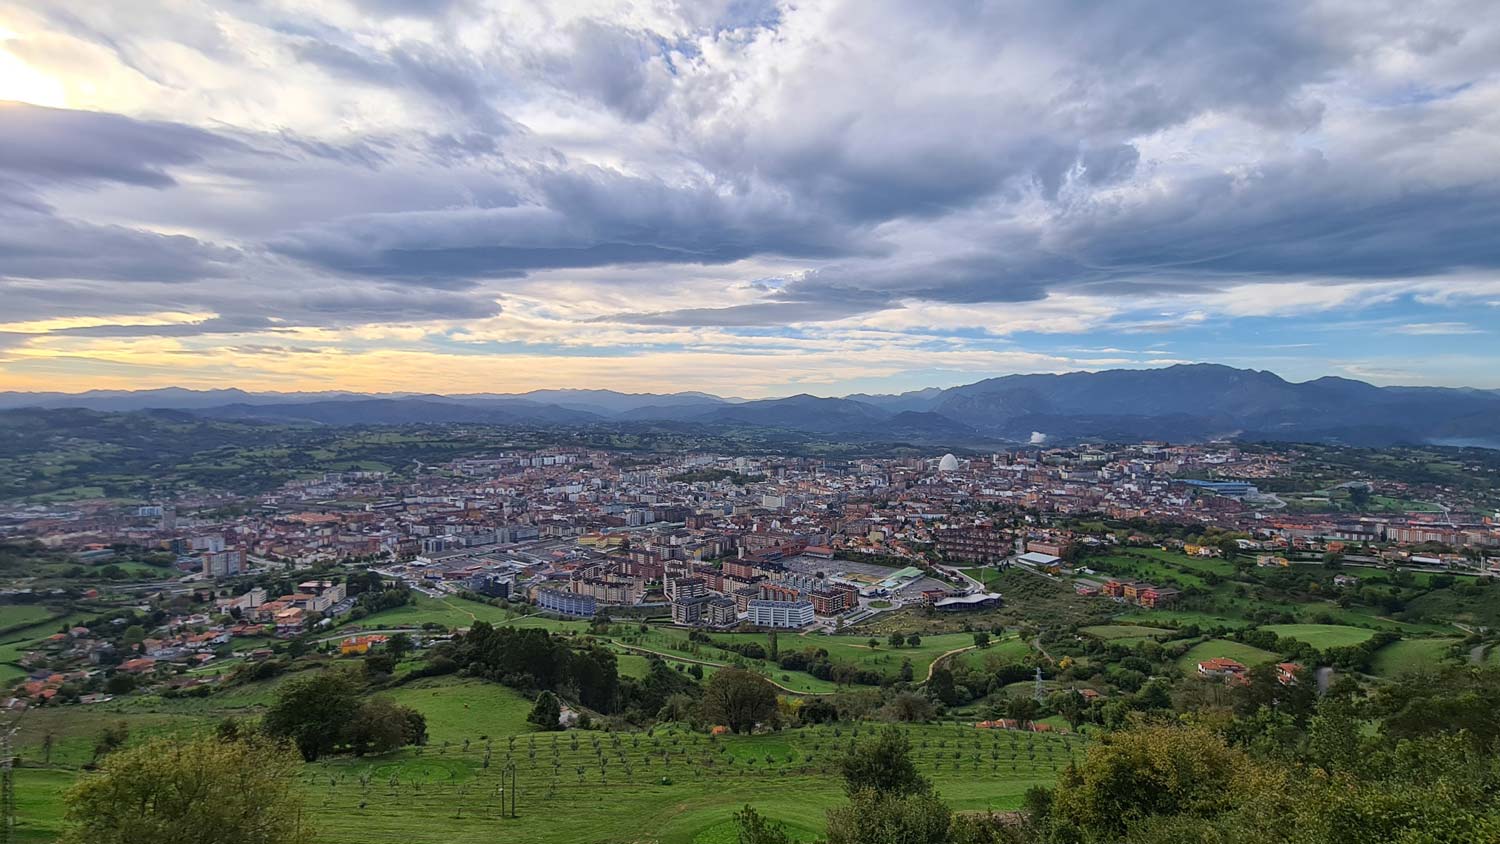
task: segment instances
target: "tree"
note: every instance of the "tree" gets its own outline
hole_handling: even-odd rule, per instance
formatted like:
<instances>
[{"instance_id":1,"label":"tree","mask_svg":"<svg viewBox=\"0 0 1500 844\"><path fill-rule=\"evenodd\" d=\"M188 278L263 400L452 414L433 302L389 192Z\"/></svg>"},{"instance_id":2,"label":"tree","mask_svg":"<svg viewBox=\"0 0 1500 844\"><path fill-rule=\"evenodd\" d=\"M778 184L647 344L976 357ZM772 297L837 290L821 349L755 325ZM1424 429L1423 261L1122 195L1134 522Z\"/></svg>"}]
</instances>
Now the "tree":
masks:
<instances>
[{"instance_id":1,"label":"tree","mask_svg":"<svg viewBox=\"0 0 1500 844\"><path fill-rule=\"evenodd\" d=\"M907 638L907 644L912 647L916 647L920 646L922 640L920 635L917 633L912 633Z\"/></svg>"},{"instance_id":2,"label":"tree","mask_svg":"<svg viewBox=\"0 0 1500 844\"><path fill-rule=\"evenodd\" d=\"M411 637L407 633L399 632L391 636L386 643L386 648L387 652L393 659L398 660L408 653L412 651L414 647Z\"/></svg>"},{"instance_id":3,"label":"tree","mask_svg":"<svg viewBox=\"0 0 1500 844\"><path fill-rule=\"evenodd\" d=\"M418 744L425 738L425 718L414 710L397 705L386 697L374 697L361 704L344 729L343 738L355 756L361 756L370 753L378 754L389 752L407 744ZM412 720L414 714L420 722Z\"/></svg>"},{"instance_id":4,"label":"tree","mask_svg":"<svg viewBox=\"0 0 1500 844\"><path fill-rule=\"evenodd\" d=\"M540 727L545 730L554 731L560 729L561 707L560 702L556 695L549 691L544 691L539 694L529 715L527 721Z\"/></svg>"},{"instance_id":5,"label":"tree","mask_svg":"<svg viewBox=\"0 0 1500 844\"><path fill-rule=\"evenodd\" d=\"M852 796L849 806L833 809L828 812L828 844L950 844L951 811L945 803L931 793L892 794L865 789Z\"/></svg>"},{"instance_id":6,"label":"tree","mask_svg":"<svg viewBox=\"0 0 1500 844\"><path fill-rule=\"evenodd\" d=\"M887 639L888 645L893 648L898 648L902 646L905 641L905 636L898 632L891 632Z\"/></svg>"},{"instance_id":7,"label":"tree","mask_svg":"<svg viewBox=\"0 0 1500 844\"><path fill-rule=\"evenodd\" d=\"M264 730L271 736L287 738L294 742L306 761L314 761L338 747L346 726L352 719L360 705L357 683L347 671L324 671L309 677L290 680L281 686L274 703L263 719Z\"/></svg>"},{"instance_id":8,"label":"tree","mask_svg":"<svg viewBox=\"0 0 1500 844\"><path fill-rule=\"evenodd\" d=\"M726 726L737 733L748 732L759 722L772 716L777 712L775 689L761 677L745 669L726 667L717 671L705 686L702 704L702 714L708 721Z\"/></svg>"},{"instance_id":9,"label":"tree","mask_svg":"<svg viewBox=\"0 0 1500 844\"><path fill-rule=\"evenodd\" d=\"M858 743L844 758L841 765L846 791L851 797L863 791L872 791L885 794L902 795L925 793L930 790L930 784L918 771L910 756L910 742L898 728L886 727L872 741Z\"/></svg>"},{"instance_id":10,"label":"tree","mask_svg":"<svg viewBox=\"0 0 1500 844\"><path fill-rule=\"evenodd\" d=\"M744 809L734 814L734 820L738 829L737 844L791 844L792 838L784 825L764 818L751 805L746 805Z\"/></svg>"},{"instance_id":11,"label":"tree","mask_svg":"<svg viewBox=\"0 0 1500 844\"><path fill-rule=\"evenodd\" d=\"M93 761L97 762L101 758L121 748L129 738L129 729L126 721L121 721L115 724L106 726L96 740L93 750Z\"/></svg>"},{"instance_id":12,"label":"tree","mask_svg":"<svg viewBox=\"0 0 1500 844\"><path fill-rule=\"evenodd\" d=\"M99 775L85 778L66 793L68 827L61 840L66 844L138 844L142 842L269 844L310 844L313 832L304 826L301 797L295 785L302 763L290 748L262 740L224 742L208 735L186 743L159 738L109 756Z\"/></svg>"},{"instance_id":13,"label":"tree","mask_svg":"<svg viewBox=\"0 0 1500 844\"><path fill-rule=\"evenodd\" d=\"M870 637L867 641L867 643L870 649L873 650L878 648L879 643L878 639L874 637Z\"/></svg>"},{"instance_id":14,"label":"tree","mask_svg":"<svg viewBox=\"0 0 1500 844\"><path fill-rule=\"evenodd\" d=\"M952 672L947 668L940 666L933 669L927 684L930 693L946 705L950 706L960 703Z\"/></svg>"},{"instance_id":15,"label":"tree","mask_svg":"<svg viewBox=\"0 0 1500 844\"><path fill-rule=\"evenodd\" d=\"M989 646L991 639L990 633L983 631L977 631L973 633L973 639L974 645L978 648L985 648Z\"/></svg>"},{"instance_id":16,"label":"tree","mask_svg":"<svg viewBox=\"0 0 1500 844\"><path fill-rule=\"evenodd\" d=\"M1067 840L1115 841L1123 838L1129 824L1157 816L1180 815L1206 819L1232 808L1256 792L1258 783L1251 762L1243 751L1229 747L1221 736L1204 727L1179 727L1154 725L1114 733L1104 741L1090 747L1082 764L1063 773L1054 796L1050 817L1055 830L1068 830Z\"/></svg>"},{"instance_id":17,"label":"tree","mask_svg":"<svg viewBox=\"0 0 1500 844\"><path fill-rule=\"evenodd\" d=\"M903 722L924 722L930 720L933 715L933 706L929 699L921 695L908 692L901 692L892 697L890 701L883 707L883 714L888 720Z\"/></svg>"}]
</instances>

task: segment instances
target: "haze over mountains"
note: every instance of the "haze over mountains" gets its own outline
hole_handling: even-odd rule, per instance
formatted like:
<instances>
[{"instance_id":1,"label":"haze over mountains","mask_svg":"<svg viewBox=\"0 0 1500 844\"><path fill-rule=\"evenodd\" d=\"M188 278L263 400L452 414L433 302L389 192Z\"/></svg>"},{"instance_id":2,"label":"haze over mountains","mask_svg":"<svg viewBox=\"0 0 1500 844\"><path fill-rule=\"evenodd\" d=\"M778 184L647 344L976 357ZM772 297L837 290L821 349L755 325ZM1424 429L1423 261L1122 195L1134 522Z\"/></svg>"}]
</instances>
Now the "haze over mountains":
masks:
<instances>
[{"instance_id":1,"label":"haze over mountains","mask_svg":"<svg viewBox=\"0 0 1500 844\"><path fill-rule=\"evenodd\" d=\"M1164 440L1191 441L1230 437L1258 440L1339 442L1367 446L1420 443L1500 447L1500 392L1462 388L1382 387L1334 376L1293 384L1270 372L1194 363L1157 369L1004 376L946 389L932 388L896 395L857 394L837 399L804 395L749 401L699 393L633 394L604 390L543 390L520 394L417 395L338 393L253 393L235 389L197 391L178 388L78 393L0 393L0 409L73 407L115 412L167 409L210 418L325 425L456 423L583 425L677 424L777 428L809 432L923 442L1037 441L1042 434L1047 442Z\"/></svg>"}]
</instances>

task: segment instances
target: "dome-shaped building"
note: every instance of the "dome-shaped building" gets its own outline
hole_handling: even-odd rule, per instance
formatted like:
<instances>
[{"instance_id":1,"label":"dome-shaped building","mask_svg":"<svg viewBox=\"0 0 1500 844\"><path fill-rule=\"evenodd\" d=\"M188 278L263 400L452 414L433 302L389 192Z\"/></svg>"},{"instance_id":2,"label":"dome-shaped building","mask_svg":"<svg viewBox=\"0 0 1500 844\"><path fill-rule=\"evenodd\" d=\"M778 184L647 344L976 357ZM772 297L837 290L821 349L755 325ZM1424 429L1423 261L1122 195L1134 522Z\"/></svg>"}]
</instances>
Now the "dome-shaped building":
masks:
<instances>
[{"instance_id":1,"label":"dome-shaped building","mask_svg":"<svg viewBox=\"0 0 1500 844\"><path fill-rule=\"evenodd\" d=\"M941 458L938 464L938 470L942 472L952 472L960 470L960 464L954 454L948 453Z\"/></svg>"}]
</instances>

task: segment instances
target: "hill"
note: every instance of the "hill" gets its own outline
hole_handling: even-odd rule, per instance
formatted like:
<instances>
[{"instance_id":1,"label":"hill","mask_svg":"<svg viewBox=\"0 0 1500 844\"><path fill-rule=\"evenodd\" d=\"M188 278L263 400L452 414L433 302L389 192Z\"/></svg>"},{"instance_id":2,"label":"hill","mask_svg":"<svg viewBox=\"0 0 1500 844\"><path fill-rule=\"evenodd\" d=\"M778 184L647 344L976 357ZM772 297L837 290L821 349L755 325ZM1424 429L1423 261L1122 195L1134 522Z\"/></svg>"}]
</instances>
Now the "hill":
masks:
<instances>
[{"instance_id":1,"label":"hill","mask_svg":"<svg viewBox=\"0 0 1500 844\"><path fill-rule=\"evenodd\" d=\"M1382 387L1334 376L1292 383L1271 372L1208 364L1186 364L1157 369L1004 376L946 389L929 388L896 395L861 394L840 398L807 395L746 401L698 393L636 394L604 390L539 390L523 394L442 395L319 393L249 393L234 389L202 391L178 389L79 393L0 393L0 407L72 407L110 411L167 408L215 419L330 425L453 423L578 426L662 422L788 430L812 434L890 437L931 444L978 444L990 441L1031 442L1039 432L1048 443L1160 440L1181 442L1228 438L1268 441L1319 442L1374 447L1396 444L1434 444L1500 448L1500 392L1460 388Z\"/></svg>"}]
</instances>

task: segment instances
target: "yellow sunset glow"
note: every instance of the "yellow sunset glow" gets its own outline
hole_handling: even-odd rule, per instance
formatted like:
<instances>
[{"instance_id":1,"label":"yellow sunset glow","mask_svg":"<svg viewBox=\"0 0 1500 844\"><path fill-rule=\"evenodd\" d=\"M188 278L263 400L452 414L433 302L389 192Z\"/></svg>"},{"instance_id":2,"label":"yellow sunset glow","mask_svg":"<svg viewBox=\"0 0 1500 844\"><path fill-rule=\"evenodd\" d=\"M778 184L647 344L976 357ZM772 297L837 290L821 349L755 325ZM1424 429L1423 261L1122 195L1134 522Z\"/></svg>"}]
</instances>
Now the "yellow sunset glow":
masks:
<instances>
[{"instance_id":1,"label":"yellow sunset glow","mask_svg":"<svg viewBox=\"0 0 1500 844\"><path fill-rule=\"evenodd\" d=\"M36 105L61 108L67 105L65 87L61 81L35 69L8 51L0 47L0 101L18 101ZM0 45L13 38L13 34L0 28Z\"/></svg>"}]
</instances>

